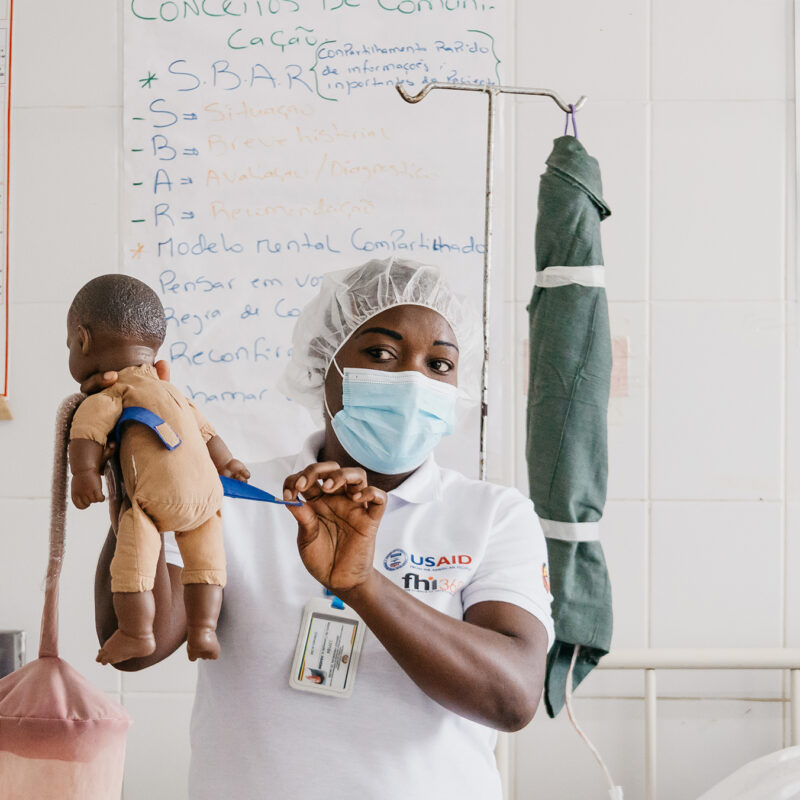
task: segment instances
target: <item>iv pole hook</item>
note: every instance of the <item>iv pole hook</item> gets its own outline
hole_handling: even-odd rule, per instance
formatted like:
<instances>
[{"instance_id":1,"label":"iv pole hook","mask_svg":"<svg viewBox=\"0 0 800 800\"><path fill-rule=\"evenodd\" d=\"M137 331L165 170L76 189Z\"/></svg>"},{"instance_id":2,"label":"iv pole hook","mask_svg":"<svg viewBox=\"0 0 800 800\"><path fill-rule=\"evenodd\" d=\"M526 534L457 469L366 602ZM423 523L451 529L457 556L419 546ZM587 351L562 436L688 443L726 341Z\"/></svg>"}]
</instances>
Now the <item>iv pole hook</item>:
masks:
<instances>
[{"instance_id":1,"label":"iv pole hook","mask_svg":"<svg viewBox=\"0 0 800 800\"><path fill-rule=\"evenodd\" d=\"M558 93L548 89L541 89L494 85L480 85L431 82L416 94L410 95L402 84L396 84L397 91L406 102L413 104L420 102L432 89L443 89L473 91L480 91L495 94L507 94L550 97L564 113L571 113L570 104L565 103ZM573 105L575 111L580 110L587 100L586 96L582 95Z\"/></svg>"}]
</instances>

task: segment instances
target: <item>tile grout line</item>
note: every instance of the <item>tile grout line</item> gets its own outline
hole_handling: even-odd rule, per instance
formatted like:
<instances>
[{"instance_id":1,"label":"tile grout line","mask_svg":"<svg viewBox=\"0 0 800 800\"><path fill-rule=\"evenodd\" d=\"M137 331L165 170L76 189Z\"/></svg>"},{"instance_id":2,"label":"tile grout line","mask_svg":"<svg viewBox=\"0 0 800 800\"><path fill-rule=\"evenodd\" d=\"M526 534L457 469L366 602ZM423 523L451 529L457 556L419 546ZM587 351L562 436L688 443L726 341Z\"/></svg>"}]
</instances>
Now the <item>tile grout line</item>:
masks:
<instances>
[{"instance_id":1,"label":"tile grout line","mask_svg":"<svg viewBox=\"0 0 800 800\"><path fill-rule=\"evenodd\" d=\"M646 505L646 539L645 543L646 565L646 646L652 648L653 640L653 505L652 501L653 491L652 448L653 443L652 390L653 371L652 366L652 338L653 331L652 308L652 269L653 145L653 84L654 0L650 0L647 12L648 16L647 91L645 127L647 143L645 172L646 190L645 194L646 210L645 218L647 229L645 239L645 304L644 308L646 339L646 373L647 377L644 393L645 414L647 422L645 469L647 490Z\"/></svg>"},{"instance_id":2,"label":"tile grout line","mask_svg":"<svg viewBox=\"0 0 800 800\"><path fill-rule=\"evenodd\" d=\"M782 704L785 709L789 701L781 697L752 696L700 695L662 695L657 699L661 702L721 702L740 703L744 702L770 704ZM575 697L577 701L587 700L596 701L644 701L644 695L610 695L582 694Z\"/></svg>"},{"instance_id":3,"label":"tile grout line","mask_svg":"<svg viewBox=\"0 0 800 800\"><path fill-rule=\"evenodd\" d=\"M781 567L781 618L782 647L788 646L788 623L789 615L788 602L789 570L788 557L789 549L788 498L787 493L789 464L788 459L787 435L789 431L788 403L789 399L789 355L790 333L788 327L789 281L790 277L789 210L792 206L791 190L793 182L786 177L787 167L791 162L790 151L793 141L791 134L793 127L791 107L787 98L785 105L785 131L784 162L782 172L784 197L783 212L783 265L784 271L782 285L781 322L783 329L781 370L782 368L781 419L782 434L780 444L781 483L780 492L782 498L781 509ZM794 11L796 1L787 5L788 25L787 59L788 63L787 84L795 58L793 44L795 28L794 21ZM786 736L787 708L785 702L782 708L781 736L783 747L787 746ZM782 694L785 700L789 698L790 692L787 672L782 672Z\"/></svg>"}]
</instances>

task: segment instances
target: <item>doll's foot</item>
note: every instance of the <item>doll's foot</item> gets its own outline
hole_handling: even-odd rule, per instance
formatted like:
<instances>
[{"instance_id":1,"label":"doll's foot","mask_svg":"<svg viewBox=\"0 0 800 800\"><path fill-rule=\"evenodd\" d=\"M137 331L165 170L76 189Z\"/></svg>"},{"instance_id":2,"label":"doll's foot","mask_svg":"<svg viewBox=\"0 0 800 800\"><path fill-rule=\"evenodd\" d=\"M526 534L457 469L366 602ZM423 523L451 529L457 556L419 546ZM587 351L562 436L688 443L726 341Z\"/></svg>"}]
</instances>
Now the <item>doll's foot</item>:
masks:
<instances>
[{"instance_id":1,"label":"doll's foot","mask_svg":"<svg viewBox=\"0 0 800 800\"><path fill-rule=\"evenodd\" d=\"M152 654L156 648L155 638L152 634L134 637L117 630L105 643L98 652L96 661L102 664L113 664L133 658L148 656Z\"/></svg>"},{"instance_id":2,"label":"doll's foot","mask_svg":"<svg viewBox=\"0 0 800 800\"><path fill-rule=\"evenodd\" d=\"M189 660L194 661L198 659L208 659L213 660L218 658L220 650L220 646L214 629L203 627L192 627L187 629L187 649Z\"/></svg>"}]
</instances>

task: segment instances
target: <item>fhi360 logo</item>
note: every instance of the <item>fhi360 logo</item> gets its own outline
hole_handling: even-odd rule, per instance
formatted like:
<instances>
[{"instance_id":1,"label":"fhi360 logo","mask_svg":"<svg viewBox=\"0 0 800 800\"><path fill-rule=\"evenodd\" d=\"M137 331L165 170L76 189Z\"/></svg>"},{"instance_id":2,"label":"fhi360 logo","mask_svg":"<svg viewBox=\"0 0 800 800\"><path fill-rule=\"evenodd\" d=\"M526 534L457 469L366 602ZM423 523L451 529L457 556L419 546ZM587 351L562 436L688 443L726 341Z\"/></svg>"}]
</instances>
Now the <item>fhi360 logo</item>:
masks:
<instances>
[{"instance_id":1,"label":"fhi360 logo","mask_svg":"<svg viewBox=\"0 0 800 800\"><path fill-rule=\"evenodd\" d=\"M454 594L460 590L465 584L464 580L441 578L443 577L435 578L431 574L424 578L413 572L407 572L402 577L402 584L404 589L414 592L445 592Z\"/></svg>"},{"instance_id":2,"label":"fhi360 logo","mask_svg":"<svg viewBox=\"0 0 800 800\"><path fill-rule=\"evenodd\" d=\"M457 568L467 568L472 562L472 556L465 554L460 554L436 556L427 556L406 553L403 549L397 548L390 551L384 559L384 566L387 571L395 571L409 564L413 567L418 567L427 571Z\"/></svg>"}]
</instances>

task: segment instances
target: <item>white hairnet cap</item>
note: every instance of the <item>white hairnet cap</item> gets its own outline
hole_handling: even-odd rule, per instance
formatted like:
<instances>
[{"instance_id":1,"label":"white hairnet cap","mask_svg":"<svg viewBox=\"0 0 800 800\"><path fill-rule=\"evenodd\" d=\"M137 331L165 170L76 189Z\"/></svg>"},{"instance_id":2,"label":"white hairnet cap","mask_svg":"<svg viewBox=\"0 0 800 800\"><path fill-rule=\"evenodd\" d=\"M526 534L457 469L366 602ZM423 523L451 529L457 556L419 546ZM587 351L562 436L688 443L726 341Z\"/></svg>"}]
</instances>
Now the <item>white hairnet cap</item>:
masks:
<instances>
[{"instance_id":1,"label":"white hairnet cap","mask_svg":"<svg viewBox=\"0 0 800 800\"><path fill-rule=\"evenodd\" d=\"M335 355L351 335L369 319L390 308L407 304L427 307L441 314L453 329L459 348L458 382L461 401L467 405L478 401L479 393L481 327L467 303L452 292L436 267L401 258L391 257L383 260L375 259L357 267L328 273L323 278L319 293L302 311L295 324L291 358L284 377L283 387L292 399L312 408L321 409L323 388L327 371Z\"/></svg>"}]
</instances>

